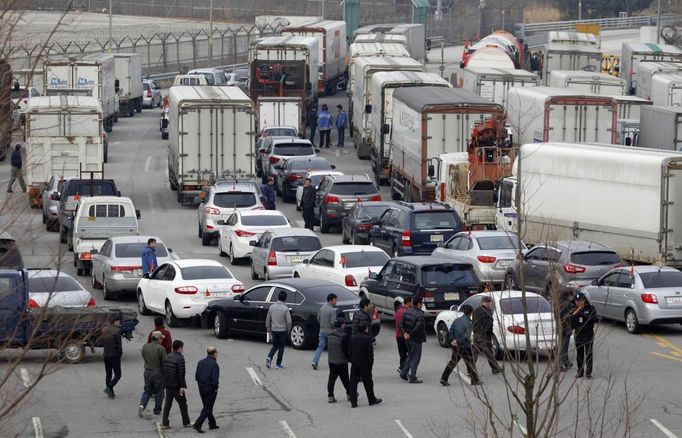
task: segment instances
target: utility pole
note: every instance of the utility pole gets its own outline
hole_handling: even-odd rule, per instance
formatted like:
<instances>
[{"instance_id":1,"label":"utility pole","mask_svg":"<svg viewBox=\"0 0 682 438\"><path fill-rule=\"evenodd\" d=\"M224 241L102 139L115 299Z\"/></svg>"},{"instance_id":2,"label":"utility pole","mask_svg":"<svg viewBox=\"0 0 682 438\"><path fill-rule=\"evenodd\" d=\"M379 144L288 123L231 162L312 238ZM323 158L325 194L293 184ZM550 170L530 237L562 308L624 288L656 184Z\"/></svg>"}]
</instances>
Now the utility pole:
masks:
<instances>
[{"instance_id":1,"label":"utility pole","mask_svg":"<svg viewBox=\"0 0 682 438\"><path fill-rule=\"evenodd\" d=\"M113 16L112 7L112 0L109 0L109 12L108 16L109 22L109 38L110 44L113 44L112 25ZM111 46L110 49L111 51Z\"/></svg>"},{"instance_id":2,"label":"utility pole","mask_svg":"<svg viewBox=\"0 0 682 438\"><path fill-rule=\"evenodd\" d=\"M208 39L208 59L209 57L208 67L211 67L213 64L213 0L210 0L209 9L209 15L210 27Z\"/></svg>"},{"instance_id":3,"label":"utility pole","mask_svg":"<svg viewBox=\"0 0 682 438\"><path fill-rule=\"evenodd\" d=\"M657 30L656 41L658 45L660 43L661 25L661 0L657 0Z\"/></svg>"},{"instance_id":4,"label":"utility pole","mask_svg":"<svg viewBox=\"0 0 682 438\"><path fill-rule=\"evenodd\" d=\"M582 0L578 0L578 21L581 21L582 17Z\"/></svg>"}]
</instances>

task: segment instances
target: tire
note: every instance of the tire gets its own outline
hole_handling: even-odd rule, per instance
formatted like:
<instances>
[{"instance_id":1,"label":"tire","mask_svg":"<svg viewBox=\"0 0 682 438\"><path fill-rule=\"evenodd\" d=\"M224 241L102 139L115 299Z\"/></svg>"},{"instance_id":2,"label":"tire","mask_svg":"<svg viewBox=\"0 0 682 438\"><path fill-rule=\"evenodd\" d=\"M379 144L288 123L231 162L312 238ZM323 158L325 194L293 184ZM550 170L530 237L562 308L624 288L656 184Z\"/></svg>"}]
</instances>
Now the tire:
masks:
<instances>
[{"instance_id":1,"label":"tire","mask_svg":"<svg viewBox=\"0 0 682 438\"><path fill-rule=\"evenodd\" d=\"M292 327L289 333L289 341L293 348L299 350L305 349L308 343L308 336L303 325L300 321L295 321L292 325Z\"/></svg>"},{"instance_id":2,"label":"tire","mask_svg":"<svg viewBox=\"0 0 682 438\"><path fill-rule=\"evenodd\" d=\"M437 339L440 346L446 348L449 346L447 341L447 337L448 329L446 324L442 321L438 323L437 328L436 335L437 333Z\"/></svg>"},{"instance_id":3,"label":"tire","mask_svg":"<svg viewBox=\"0 0 682 438\"><path fill-rule=\"evenodd\" d=\"M135 108L137 113L141 113L142 111L142 107L141 98L136 98L135 103Z\"/></svg>"},{"instance_id":4,"label":"tire","mask_svg":"<svg viewBox=\"0 0 682 438\"><path fill-rule=\"evenodd\" d=\"M220 257L226 257L227 255L223 250L221 240L219 237L218 244L218 253Z\"/></svg>"},{"instance_id":5,"label":"tire","mask_svg":"<svg viewBox=\"0 0 682 438\"><path fill-rule=\"evenodd\" d=\"M503 285L503 289L506 290L514 290L518 289L518 285L517 284L514 276L513 273L508 273L505 277L505 279Z\"/></svg>"},{"instance_id":6,"label":"tire","mask_svg":"<svg viewBox=\"0 0 682 438\"><path fill-rule=\"evenodd\" d=\"M251 279L256 280L258 280L260 278L259 276L255 270L252 264L250 268L251 274Z\"/></svg>"},{"instance_id":7,"label":"tire","mask_svg":"<svg viewBox=\"0 0 682 438\"><path fill-rule=\"evenodd\" d=\"M264 271L264 280L266 281L270 281L271 279L268 272L267 268L265 268Z\"/></svg>"},{"instance_id":8,"label":"tire","mask_svg":"<svg viewBox=\"0 0 682 438\"><path fill-rule=\"evenodd\" d=\"M172 308L172 307L169 301L167 301L165 305L165 318L166 324L170 327L178 327L180 322L178 318L174 315Z\"/></svg>"},{"instance_id":9,"label":"tire","mask_svg":"<svg viewBox=\"0 0 682 438\"><path fill-rule=\"evenodd\" d=\"M228 318L223 312L217 311L214 316L214 334L216 338L221 339L225 339L228 337L229 333Z\"/></svg>"},{"instance_id":10,"label":"tire","mask_svg":"<svg viewBox=\"0 0 682 438\"><path fill-rule=\"evenodd\" d=\"M146 306L143 295L141 291L142 290L138 290L137 295L137 302L138 312L142 315L149 315L152 313L151 312Z\"/></svg>"},{"instance_id":11,"label":"tire","mask_svg":"<svg viewBox=\"0 0 682 438\"><path fill-rule=\"evenodd\" d=\"M77 268L77 276L79 276L80 277L85 275L84 272L86 270L79 268Z\"/></svg>"},{"instance_id":12,"label":"tire","mask_svg":"<svg viewBox=\"0 0 682 438\"><path fill-rule=\"evenodd\" d=\"M97 281L93 268L91 277L92 283L93 290L94 289L98 289L103 286Z\"/></svg>"},{"instance_id":13,"label":"tire","mask_svg":"<svg viewBox=\"0 0 682 438\"><path fill-rule=\"evenodd\" d=\"M630 334L637 334L641 331L641 326L638 321L638 319L633 309L629 308L625 310L625 322L626 328Z\"/></svg>"},{"instance_id":14,"label":"tire","mask_svg":"<svg viewBox=\"0 0 682 438\"><path fill-rule=\"evenodd\" d=\"M198 237L201 238L202 238L203 231L202 230L201 224L199 224L198 227Z\"/></svg>"},{"instance_id":15,"label":"tire","mask_svg":"<svg viewBox=\"0 0 682 438\"><path fill-rule=\"evenodd\" d=\"M60 351L60 356L65 362L73 364L82 361L85 357L86 353L84 341L80 340L73 339L73 340L66 341Z\"/></svg>"},{"instance_id":16,"label":"tire","mask_svg":"<svg viewBox=\"0 0 682 438\"><path fill-rule=\"evenodd\" d=\"M210 246L212 242L212 237L209 235L204 234L206 233L202 233L201 240L202 238L202 245L205 246Z\"/></svg>"},{"instance_id":17,"label":"tire","mask_svg":"<svg viewBox=\"0 0 682 438\"><path fill-rule=\"evenodd\" d=\"M329 233L329 229L330 229L329 225L324 221L324 216L321 211L320 214L320 232L323 234L325 234Z\"/></svg>"},{"instance_id":18,"label":"tire","mask_svg":"<svg viewBox=\"0 0 682 438\"><path fill-rule=\"evenodd\" d=\"M342 225L342 243L345 244L349 244L350 242L350 238L347 237L344 229Z\"/></svg>"},{"instance_id":19,"label":"tire","mask_svg":"<svg viewBox=\"0 0 682 438\"><path fill-rule=\"evenodd\" d=\"M43 209L42 218L42 222L43 224L47 224L47 216L44 211Z\"/></svg>"},{"instance_id":20,"label":"tire","mask_svg":"<svg viewBox=\"0 0 682 438\"><path fill-rule=\"evenodd\" d=\"M61 226L60 229L59 240L60 238L60 243L67 243L67 231L65 227Z\"/></svg>"},{"instance_id":21,"label":"tire","mask_svg":"<svg viewBox=\"0 0 682 438\"><path fill-rule=\"evenodd\" d=\"M103 296L104 300L112 300L114 299L114 295L109 289L107 286L106 280L103 276L102 290L103 288Z\"/></svg>"},{"instance_id":22,"label":"tire","mask_svg":"<svg viewBox=\"0 0 682 438\"><path fill-rule=\"evenodd\" d=\"M239 259L237 258L235 258L234 253L233 247L234 246L230 245L229 253L229 257L230 263L231 265L235 266L239 264Z\"/></svg>"},{"instance_id":23,"label":"tire","mask_svg":"<svg viewBox=\"0 0 682 438\"><path fill-rule=\"evenodd\" d=\"M503 360L503 352L496 337L496 336L493 335L492 340L492 353L496 360Z\"/></svg>"}]
</instances>

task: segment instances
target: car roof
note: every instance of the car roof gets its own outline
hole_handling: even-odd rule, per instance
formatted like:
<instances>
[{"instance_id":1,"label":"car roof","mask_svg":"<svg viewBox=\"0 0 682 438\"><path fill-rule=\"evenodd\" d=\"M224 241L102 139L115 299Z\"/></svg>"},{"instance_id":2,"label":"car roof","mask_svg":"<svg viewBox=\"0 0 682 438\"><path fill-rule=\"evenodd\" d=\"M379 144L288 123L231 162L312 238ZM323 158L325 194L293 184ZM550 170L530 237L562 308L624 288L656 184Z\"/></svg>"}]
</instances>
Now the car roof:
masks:
<instances>
[{"instance_id":1,"label":"car roof","mask_svg":"<svg viewBox=\"0 0 682 438\"><path fill-rule=\"evenodd\" d=\"M484 296L488 296L494 299L509 298L520 298L524 296L524 292L519 290L502 290L498 291L494 291L484 292L472 295L475 296L480 295ZM540 295L532 292L526 291L525 294L526 297L540 297L545 298Z\"/></svg>"},{"instance_id":2,"label":"car roof","mask_svg":"<svg viewBox=\"0 0 682 438\"><path fill-rule=\"evenodd\" d=\"M356 174L355 175L351 174L343 174L341 175L329 175L330 179L334 182L355 182L353 181L362 182L374 182L368 175L364 174L360 175Z\"/></svg>"},{"instance_id":3,"label":"car roof","mask_svg":"<svg viewBox=\"0 0 682 438\"><path fill-rule=\"evenodd\" d=\"M475 231L463 231L456 234L459 235L470 235L477 238L480 237L516 237L516 234L512 232L499 230L479 230Z\"/></svg>"},{"instance_id":4,"label":"car roof","mask_svg":"<svg viewBox=\"0 0 682 438\"><path fill-rule=\"evenodd\" d=\"M267 131L273 129L292 129L296 131L297 131L297 128L291 125L267 125L269 126L264 126L261 131ZM275 138L279 137L290 138L289 136L275 136Z\"/></svg>"},{"instance_id":5,"label":"car roof","mask_svg":"<svg viewBox=\"0 0 682 438\"><path fill-rule=\"evenodd\" d=\"M384 207L382 206L389 207L395 206L397 205L395 202L389 201L363 201L356 204L359 207L368 207L377 206Z\"/></svg>"},{"instance_id":6,"label":"car roof","mask_svg":"<svg viewBox=\"0 0 682 438\"><path fill-rule=\"evenodd\" d=\"M213 191L217 193L225 193L237 191L253 191L254 188L257 188L257 184L254 180L254 182L245 182L229 183L227 182L219 183L213 186Z\"/></svg>"},{"instance_id":7,"label":"car roof","mask_svg":"<svg viewBox=\"0 0 682 438\"><path fill-rule=\"evenodd\" d=\"M467 265L472 266L468 263L457 262L447 257L441 256L404 256L395 258L393 259L397 260L404 261L417 266L433 265L446 264L450 265L454 264L461 265Z\"/></svg>"},{"instance_id":8,"label":"car roof","mask_svg":"<svg viewBox=\"0 0 682 438\"><path fill-rule=\"evenodd\" d=\"M579 241L558 241L555 243L543 245L543 246L548 247L558 247L562 249L567 249L572 251L579 250L587 250L606 251L615 252L610 248L602 244L597 242L585 241Z\"/></svg>"},{"instance_id":9,"label":"car roof","mask_svg":"<svg viewBox=\"0 0 682 438\"><path fill-rule=\"evenodd\" d=\"M163 240L156 236L116 236L108 238L113 244L120 243L147 243L148 239L152 238L156 240L157 243L163 244Z\"/></svg>"},{"instance_id":10,"label":"car roof","mask_svg":"<svg viewBox=\"0 0 682 438\"><path fill-rule=\"evenodd\" d=\"M288 158L284 161L290 162L288 161L310 161L327 162L329 161L325 158L317 156L292 156Z\"/></svg>"},{"instance_id":11,"label":"car roof","mask_svg":"<svg viewBox=\"0 0 682 438\"><path fill-rule=\"evenodd\" d=\"M419 202L409 203L401 201L395 203L400 208L413 211L429 211L431 210L454 211L447 205L435 202L433 203Z\"/></svg>"},{"instance_id":12,"label":"car roof","mask_svg":"<svg viewBox=\"0 0 682 438\"><path fill-rule=\"evenodd\" d=\"M383 252L383 250L379 248L369 245L335 245L333 246L326 246L320 249L323 250L330 250L337 253L346 252L357 252L361 251L374 252Z\"/></svg>"},{"instance_id":13,"label":"car roof","mask_svg":"<svg viewBox=\"0 0 682 438\"><path fill-rule=\"evenodd\" d=\"M645 265L640 266L636 266L619 268L622 270L629 270L633 269L637 274L657 272L661 271L662 272L681 272L677 269L669 266L665 266Z\"/></svg>"},{"instance_id":14,"label":"car roof","mask_svg":"<svg viewBox=\"0 0 682 438\"><path fill-rule=\"evenodd\" d=\"M41 268L37 269L28 269L29 274L29 278L51 278L56 277L73 278L72 276L62 271L57 270L53 269L44 269Z\"/></svg>"},{"instance_id":15,"label":"car roof","mask_svg":"<svg viewBox=\"0 0 682 438\"><path fill-rule=\"evenodd\" d=\"M307 177L318 176L323 175L321 176L336 175L343 175L343 172L332 170L314 170L313 171L309 171L306 175Z\"/></svg>"},{"instance_id":16,"label":"car roof","mask_svg":"<svg viewBox=\"0 0 682 438\"><path fill-rule=\"evenodd\" d=\"M276 145L286 143L297 143L306 144L312 146L313 146L310 140L305 139L301 139L297 137L292 136L290 137L281 137L277 136L279 137L271 137L272 139L273 145Z\"/></svg>"},{"instance_id":17,"label":"car roof","mask_svg":"<svg viewBox=\"0 0 682 438\"><path fill-rule=\"evenodd\" d=\"M272 231L274 237L298 236L312 236L317 237L317 234L313 231L309 229L303 228L284 228L282 229L278 229Z\"/></svg>"},{"instance_id":18,"label":"car roof","mask_svg":"<svg viewBox=\"0 0 682 438\"><path fill-rule=\"evenodd\" d=\"M256 286L269 286L281 284L284 285L301 290L309 289L326 286L336 286L343 287L336 283L326 280L314 278L285 278L272 281L261 283Z\"/></svg>"},{"instance_id":19,"label":"car roof","mask_svg":"<svg viewBox=\"0 0 682 438\"><path fill-rule=\"evenodd\" d=\"M285 215L279 211L277 210L245 210L241 211L237 210L236 213L242 216L281 216L285 217Z\"/></svg>"},{"instance_id":20,"label":"car roof","mask_svg":"<svg viewBox=\"0 0 682 438\"><path fill-rule=\"evenodd\" d=\"M226 267L222 263L209 259L182 259L178 260L172 260L178 267L182 268L200 266L217 266Z\"/></svg>"}]
</instances>

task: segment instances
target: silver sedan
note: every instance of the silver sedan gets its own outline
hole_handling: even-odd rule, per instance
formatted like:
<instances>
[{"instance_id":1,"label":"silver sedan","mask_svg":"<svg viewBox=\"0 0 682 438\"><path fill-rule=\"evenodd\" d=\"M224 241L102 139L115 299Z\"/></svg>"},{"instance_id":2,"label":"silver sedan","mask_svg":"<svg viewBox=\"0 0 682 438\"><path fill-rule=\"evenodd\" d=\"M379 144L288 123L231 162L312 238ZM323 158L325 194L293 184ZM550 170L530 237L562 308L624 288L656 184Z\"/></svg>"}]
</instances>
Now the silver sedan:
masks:
<instances>
[{"instance_id":1,"label":"silver sedan","mask_svg":"<svg viewBox=\"0 0 682 438\"><path fill-rule=\"evenodd\" d=\"M612 269L599 279L583 289L591 303L600 317L624 322L628 331L634 334L640 331L642 325L649 325L682 323L682 271L669 267L647 266L635 266Z\"/></svg>"},{"instance_id":2,"label":"silver sedan","mask_svg":"<svg viewBox=\"0 0 682 438\"><path fill-rule=\"evenodd\" d=\"M94 299L88 291L78 282L68 274L54 270L48 269L43 270L29 270L29 309L38 309L47 306L48 308L55 307L93 307L97 304Z\"/></svg>"}]
</instances>

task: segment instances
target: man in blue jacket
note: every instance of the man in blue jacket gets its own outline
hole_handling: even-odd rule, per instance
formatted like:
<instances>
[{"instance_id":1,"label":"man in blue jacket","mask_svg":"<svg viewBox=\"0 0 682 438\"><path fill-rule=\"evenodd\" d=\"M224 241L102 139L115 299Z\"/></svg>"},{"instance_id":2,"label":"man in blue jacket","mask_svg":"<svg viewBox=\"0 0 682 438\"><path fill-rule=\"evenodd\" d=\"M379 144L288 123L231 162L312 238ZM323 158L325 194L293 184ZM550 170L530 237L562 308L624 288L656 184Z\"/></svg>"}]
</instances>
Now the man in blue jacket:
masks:
<instances>
[{"instance_id":1,"label":"man in blue jacket","mask_svg":"<svg viewBox=\"0 0 682 438\"><path fill-rule=\"evenodd\" d=\"M443 371L440 383L444 386L449 386L448 378L457 365L460 359L464 359L472 385L478 385L480 382L475 367L471 341L473 308L468 305L463 305L460 310L463 314L453 322L449 330L449 341L452 351L450 360Z\"/></svg>"},{"instance_id":2,"label":"man in blue jacket","mask_svg":"<svg viewBox=\"0 0 682 438\"><path fill-rule=\"evenodd\" d=\"M142 267L143 277L148 278L158 266L156 255L156 239L149 237L147 247L143 250L142 257Z\"/></svg>"},{"instance_id":3,"label":"man in blue jacket","mask_svg":"<svg viewBox=\"0 0 682 438\"><path fill-rule=\"evenodd\" d=\"M210 430L219 429L213 414L213 409L216 399L219 386L219 366L217 363L217 349L213 346L209 346L207 350L207 357L198 362L195 376L198 386L203 407L200 415L195 422L193 427L200 433L205 433L201 428L205 419L208 419Z\"/></svg>"},{"instance_id":4,"label":"man in blue jacket","mask_svg":"<svg viewBox=\"0 0 682 438\"><path fill-rule=\"evenodd\" d=\"M330 137L332 126L332 115L329 113L327 104L323 104L320 111L318 115L318 128L320 139L320 148L324 147L329 148L331 143L331 135Z\"/></svg>"},{"instance_id":5,"label":"man in blue jacket","mask_svg":"<svg viewBox=\"0 0 682 438\"><path fill-rule=\"evenodd\" d=\"M346 126L347 120L347 114L343 109L342 105L337 105L338 114L335 121L335 125L337 129L338 133L338 142L337 147L344 147L345 133Z\"/></svg>"},{"instance_id":6,"label":"man in blue jacket","mask_svg":"<svg viewBox=\"0 0 682 438\"><path fill-rule=\"evenodd\" d=\"M22 159L21 145L17 144L14 151L12 152L10 161L11 167L11 174L7 190L8 193L12 193L12 190L15 180L18 180L24 194L27 190L23 177L22 173L23 157Z\"/></svg>"}]
</instances>

